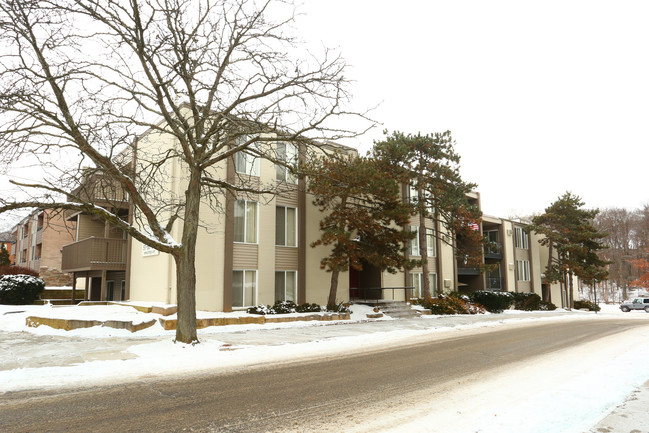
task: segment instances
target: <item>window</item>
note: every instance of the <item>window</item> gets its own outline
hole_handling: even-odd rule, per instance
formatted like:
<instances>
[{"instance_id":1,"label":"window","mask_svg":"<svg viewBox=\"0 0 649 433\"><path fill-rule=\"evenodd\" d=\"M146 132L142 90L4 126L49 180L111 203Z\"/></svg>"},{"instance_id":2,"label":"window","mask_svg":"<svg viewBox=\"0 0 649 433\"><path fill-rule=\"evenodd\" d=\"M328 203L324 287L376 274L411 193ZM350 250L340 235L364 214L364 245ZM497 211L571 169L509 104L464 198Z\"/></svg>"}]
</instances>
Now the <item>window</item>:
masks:
<instances>
[{"instance_id":1,"label":"window","mask_svg":"<svg viewBox=\"0 0 649 433\"><path fill-rule=\"evenodd\" d=\"M279 181L284 181L288 183L297 183L297 177L290 171L289 166L297 166L298 156L296 145L289 143L279 142L277 145L277 159L284 162L287 165L280 164L276 164L276 179Z\"/></svg>"},{"instance_id":2,"label":"window","mask_svg":"<svg viewBox=\"0 0 649 433\"><path fill-rule=\"evenodd\" d=\"M517 272L518 280L521 281L530 281L530 268L529 261L527 260L520 260L518 261L517 262Z\"/></svg>"},{"instance_id":3,"label":"window","mask_svg":"<svg viewBox=\"0 0 649 433\"><path fill-rule=\"evenodd\" d=\"M435 257L436 255L436 244L435 233L434 229L428 228L426 228L427 253L428 257Z\"/></svg>"},{"instance_id":4,"label":"window","mask_svg":"<svg viewBox=\"0 0 649 433\"><path fill-rule=\"evenodd\" d=\"M417 226L410 226L410 231L415 232L415 237L410 240L410 255L413 256L420 256L419 239L419 227Z\"/></svg>"},{"instance_id":5,"label":"window","mask_svg":"<svg viewBox=\"0 0 649 433\"><path fill-rule=\"evenodd\" d=\"M121 280L121 295L120 300L122 301L126 300L126 293L125 295L126 287L126 282L125 280Z\"/></svg>"},{"instance_id":6,"label":"window","mask_svg":"<svg viewBox=\"0 0 649 433\"><path fill-rule=\"evenodd\" d=\"M237 173L241 173L253 176L260 176L260 160L252 154L244 150L235 153L235 170ZM246 142L249 138L247 135L238 139L238 145Z\"/></svg>"},{"instance_id":7,"label":"window","mask_svg":"<svg viewBox=\"0 0 649 433\"><path fill-rule=\"evenodd\" d=\"M283 246L290 246L294 247L297 246L297 209L295 208L278 206L276 209L276 245Z\"/></svg>"},{"instance_id":8,"label":"window","mask_svg":"<svg viewBox=\"0 0 649 433\"><path fill-rule=\"evenodd\" d=\"M256 301L257 271L255 270L233 270L232 287L232 307L246 307L255 305Z\"/></svg>"},{"instance_id":9,"label":"window","mask_svg":"<svg viewBox=\"0 0 649 433\"><path fill-rule=\"evenodd\" d=\"M297 271L275 271L275 301L292 301L297 303Z\"/></svg>"},{"instance_id":10,"label":"window","mask_svg":"<svg viewBox=\"0 0 649 433\"><path fill-rule=\"evenodd\" d=\"M410 273L410 284L413 288L411 297L419 298L423 296L423 291L424 287L423 282L423 273ZM429 285L431 296L438 296L437 273L429 273Z\"/></svg>"},{"instance_id":11,"label":"window","mask_svg":"<svg viewBox=\"0 0 649 433\"><path fill-rule=\"evenodd\" d=\"M426 233L427 253L428 257L436 257L436 248L435 233L434 229L426 228ZM421 256L419 241L419 226L410 226L410 230L416 233L415 237L410 240L410 256Z\"/></svg>"},{"instance_id":12,"label":"window","mask_svg":"<svg viewBox=\"0 0 649 433\"><path fill-rule=\"evenodd\" d=\"M257 243L257 218L258 206L257 202L244 200L236 200L234 207L234 242L251 243Z\"/></svg>"},{"instance_id":13,"label":"window","mask_svg":"<svg viewBox=\"0 0 649 433\"><path fill-rule=\"evenodd\" d=\"M525 249L529 249L529 236L527 232L521 227L515 227L515 244L516 248Z\"/></svg>"}]
</instances>

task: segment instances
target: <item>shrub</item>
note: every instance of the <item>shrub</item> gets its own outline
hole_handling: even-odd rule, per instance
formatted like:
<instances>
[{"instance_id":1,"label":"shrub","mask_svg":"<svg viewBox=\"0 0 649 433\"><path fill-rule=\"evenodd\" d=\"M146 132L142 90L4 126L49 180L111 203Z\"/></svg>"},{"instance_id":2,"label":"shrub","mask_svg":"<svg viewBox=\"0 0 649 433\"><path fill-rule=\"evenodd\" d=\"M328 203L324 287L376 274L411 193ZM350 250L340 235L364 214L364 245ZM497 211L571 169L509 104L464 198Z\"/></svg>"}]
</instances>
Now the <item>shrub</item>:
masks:
<instances>
[{"instance_id":1,"label":"shrub","mask_svg":"<svg viewBox=\"0 0 649 433\"><path fill-rule=\"evenodd\" d=\"M505 309L509 309L514 302L514 298L510 292L482 291L476 291L469 294L469 297L472 302L480 304L488 311L492 313L502 313Z\"/></svg>"},{"instance_id":2,"label":"shrub","mask_svg":"<svg viewBox=\"0 0 649 433\"><path fill-rule=\"evenodd\" d=\"M468 298L455 294L451 294L449 295L441 295L435 298L422 299L420 303L425 308L430 309L432 314L444 315L459 314L481 314L485 312L484 308L481 305L469 302Z\"/></svg>"},{"instance_id":3,"label":"shrub","mask_svg":"<svg viewBox=\"0 0 649 433\"><path fill-rule=\"evenodd\" d=\"M265 315L270 314L274 314L274 312L270 306L265 306L267 305L259 304L261 305L249 307L247 310L247 313L252 314Z\"/></svg>"},{"instance_id":4,"label":"shrub","mask_svg":"<svg viewBox=\"0 0 649 433\"><path fill-rule=\"evenodd\" d=\"M278 301L271 307L275 314L286 314L295 313L297 305L292 301Z\"/></svg>"},{"instance_id":5,"label":"shrub","mask_svg":"<svg viewBox=\"0 0 649 433\"><path fill-rule=\"evenodd\" d=\"M539 310L544 311L552 311L557 309L557 306L554 304L550 302L544 301L542 300L540 303Z\"/></svg>"},{"instance_id":6,"label":"shrub","mask_svg":"<svg viewBox=\"0 0 649 433\"><path fill-rule=\"evenodd\" d=\"M321 312L322 308L318 304L314 303L310 304L309 303L305 303L296 307L295 311L299 313L314 312Z\"/></svg>"},{"instance_id":7,"label":"shrub","mask_svg":"<svg viewBox=\"0 0 649 433\"><path fill-rule=\"evenodd\" d=\"M513 301L514 309L518 310L531 311L535 311L540 310L541 298L538 294L529 292L512 292L511 295L513 297Z\"/></svg>"},{"instance_id":8,"label":"shrub","mask_svg":"<svg viewBox=\"0 0 649 433\"><path fill-rule=\"evenodd\" d=\"M328 312L343 313L343 314L347 313L351 313L351 310L342 303L344 302L339 302L341 303L332 306L328 305L326 309Z\"/></svg>"},{"instance_id":9,"label":"shrub","mask_svg":"<svg viewBox=\"0 0 649 433\"><path fill-rule=\"evenodd\" d=\"M29 268L18 266L0 266L0 276L5 275L28 275L36 277L39 277L39 273Z\"/></svg>"},{"instance_id":10,"label":"shrub","mask_svg":"<svg viewBox=\"0 0 649 433\"><path fill-rule=\"evenodd\" d=\"M44 289L44 281L31 275L17 274L19 275L4 275L0 277L0 304L9 304L13 305L32 304L39 296Z\"/></svg>"},{"instance_id":11,"label":"shrub","mask_svg":"<svg viewBox=\"0 0 649 433\"><path fill-rule=\"evenodd\" d=\"M590 311L600 311L601 308L596 304L590 301L584 300L575 300L574 303L574 308L577 309L587 309Z\"/></svg>"}]
</instances>

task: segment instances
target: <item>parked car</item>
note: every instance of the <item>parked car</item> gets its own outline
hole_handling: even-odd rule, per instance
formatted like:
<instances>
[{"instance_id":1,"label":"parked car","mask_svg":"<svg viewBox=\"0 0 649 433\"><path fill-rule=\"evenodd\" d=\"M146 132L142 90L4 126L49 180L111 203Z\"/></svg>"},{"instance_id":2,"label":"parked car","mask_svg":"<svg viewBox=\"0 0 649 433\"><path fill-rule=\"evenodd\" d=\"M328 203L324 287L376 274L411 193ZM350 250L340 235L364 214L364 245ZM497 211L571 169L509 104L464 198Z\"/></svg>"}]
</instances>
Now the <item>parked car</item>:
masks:
<instances>
[{"instance_id":1,"label":"parked car","mask_svg":"<svg viewBox=\"0 0 649 433\"><path fill-rule=\"evenodd\" d=\"M634 298L631 302L627 301L621 304L620 307L621 311L626 312L633 310L643 310L649 314L649 298Z\"/></svg>"}]
</instances>

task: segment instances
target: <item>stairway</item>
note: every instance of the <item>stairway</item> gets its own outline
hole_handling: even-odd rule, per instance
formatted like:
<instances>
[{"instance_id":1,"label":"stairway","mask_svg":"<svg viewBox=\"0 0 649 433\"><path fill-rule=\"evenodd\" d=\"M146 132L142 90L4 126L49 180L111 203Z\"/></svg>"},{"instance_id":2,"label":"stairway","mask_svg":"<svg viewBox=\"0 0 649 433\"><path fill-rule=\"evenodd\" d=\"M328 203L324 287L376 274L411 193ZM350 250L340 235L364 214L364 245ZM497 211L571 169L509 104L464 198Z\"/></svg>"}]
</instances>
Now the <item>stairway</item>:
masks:
<instances>
[{"instance_id":1,"label":"stairway","mask_svg":"<svg viewBox=\"0 0 649 433\"><path fill-rule=\"evenodd\" d=\"M380 310L383 313L395 319L402 318L409 318L418 317L419 315L416 310L412 309L409 304L407 304L403 301L379 300L376 305Z\"/></svg>"}]
</instances>

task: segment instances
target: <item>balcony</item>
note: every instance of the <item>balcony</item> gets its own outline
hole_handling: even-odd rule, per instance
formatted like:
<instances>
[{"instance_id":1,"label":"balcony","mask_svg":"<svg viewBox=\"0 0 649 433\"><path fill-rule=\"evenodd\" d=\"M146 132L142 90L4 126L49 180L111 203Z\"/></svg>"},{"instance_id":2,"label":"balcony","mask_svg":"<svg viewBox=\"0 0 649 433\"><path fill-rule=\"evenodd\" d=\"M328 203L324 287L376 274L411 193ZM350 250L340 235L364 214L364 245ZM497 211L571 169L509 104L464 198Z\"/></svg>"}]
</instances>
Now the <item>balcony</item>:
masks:
<instances>
[{"instance_id":1,"label":"balcony","mask_svg":"<svg viewBox=\"0 0 649 433\"><path fill-rule=\"evenodd\" d=\"M502 290L503 286L503 279L500 277L487 277L486 280L486 289L489 290Z\"/></svg>"},{"instance_id":2,"label":"balcony","mask_svg":"<svg viewBox=\"0 0 649 433\"><path fill-rule=\"evenodd\" d=\"M78 197L82 200L103 206L109 205L116 208L123 209L127 209L129 197L127 192L123 187L109 177L98 174L93 174L86 177L82 185L72 191L73 195Z\"/></svg>"},{"instance_id":3,"label":"balcony","mask_svg":"<svg viewBox=\"0 0 649 433\"><path fill-rule=\"evenodd\" d=\"M122 239L98 238L93 237L71 244L64 246L62 250L62 272L72 272L96 270L126 270L126 253L127 241Z\"/></svg>"},{"instance_id":4,"label":"balcony","mask_svg":"<svg viewBox=\"0 0 649 433\"><path fill-rule=\"evenodd\" d=\"M501 260L503 257L502 248L502 244L497 242L490 242L485 248L484 255L485 259L492 259Z\"/></svg>"}]
</instances>

